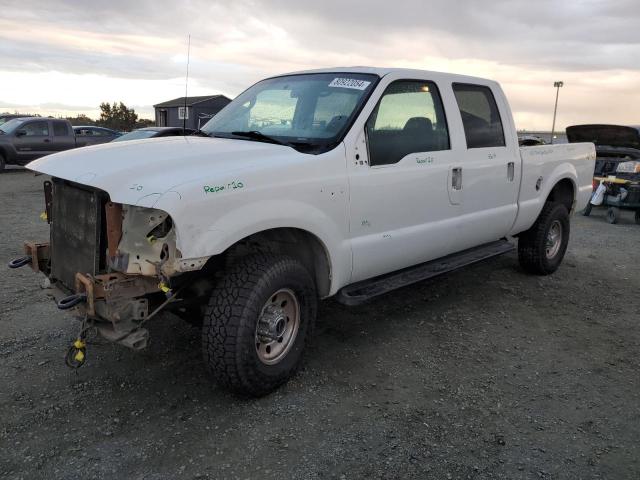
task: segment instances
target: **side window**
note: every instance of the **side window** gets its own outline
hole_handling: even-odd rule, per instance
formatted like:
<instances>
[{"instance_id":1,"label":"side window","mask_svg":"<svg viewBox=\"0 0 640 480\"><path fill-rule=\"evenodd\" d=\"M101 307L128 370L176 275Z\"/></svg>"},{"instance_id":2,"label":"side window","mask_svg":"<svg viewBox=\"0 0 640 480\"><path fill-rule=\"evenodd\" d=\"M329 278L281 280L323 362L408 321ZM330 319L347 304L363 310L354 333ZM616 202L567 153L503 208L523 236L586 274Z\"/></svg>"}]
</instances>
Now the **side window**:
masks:
<instances>
[{"instance_id":1,"label":"side window","mask_svg":"<svg viewBox=\"0 0 640 480\"><path fill-rule=\"evenodd\" d=\"M27 136L49 136L48 121L37 121L35 122L31 122L24 125L21 129L25 130Z\"/></svg>"},{"instance_id":2,"label":"side window","mask_svg":"<svg viewBox=\"0 0 640 480\"><path fill-rule=\"evenodd\" d=\"M366 124L366 130L371 166L397 163L408 154L414 153L446 150L450 148L447 125L441 100L436 86L433 82L423 81L404 80L394 82L388 86Z\"/></svg>"},{"instance_id":3,"label":"side window","mask_svg":"<svg viewBox=\"0 0 640 480\"><path fill-rule=\"evenodd\" d=\"M468 149L476 148L505 146L505 140L503 127L495 99L489 87L469 84L453 84L453 88L463 122Z\"/></svg>"},{"instance_id":4,"label":"side window","mask_svg":"<svg viewBox=\"0 0 640 480\"><path fill-rule=\"evenodd\" d=\"M67 124L64 122L53 121L53 128L54 136L69 136Z\"/></svg>"}]
</instances>

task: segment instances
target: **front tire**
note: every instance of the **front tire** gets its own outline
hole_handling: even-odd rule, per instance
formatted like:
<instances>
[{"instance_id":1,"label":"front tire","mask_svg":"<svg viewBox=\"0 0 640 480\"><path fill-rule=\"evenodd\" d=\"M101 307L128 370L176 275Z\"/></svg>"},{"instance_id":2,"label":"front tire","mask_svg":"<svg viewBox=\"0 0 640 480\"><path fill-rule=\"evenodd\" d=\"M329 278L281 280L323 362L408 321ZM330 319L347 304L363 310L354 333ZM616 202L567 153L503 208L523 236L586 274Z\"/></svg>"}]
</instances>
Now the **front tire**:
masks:
<instances>
[{"instance_id":1,"label":"front tire","mask_svg":"<svg viewBox=\"0 0 640 480\"><path fill-rule=\"evenodd\" d=\"M518 253L519 261L523 269L530 273L541 275L548 275L556 271L563 259L568 243L570 231L569 215L565 205L547 202L538 218L532 227L520 235L518 243Z\"/></svg>"},{"instance_id":2,"label":"front tire","mask_svg":"<svg viewBox=\"0 0 640 480\"><path fill-rule=\"evenodd\" d=\"M6 165L6 161L2 153L0 153L0 173L2 173L5 169Z\"/></svg>"},{"instance_id":3,"label":"front tire","mask_svg":"<svg viewBox=\"0 0 640 480\"><path fill-rule=\"evenodd\" d=\"M203 319L202 342L204 359L218 383L240 394L254 396L266 395L288 381L296 372L301 362L304 348L313 329L317 307L317 295L314 281L308 271L298 260L284 255L256 254L238 259L221 278L212 293Z\"/></svg>"}]
</instances>

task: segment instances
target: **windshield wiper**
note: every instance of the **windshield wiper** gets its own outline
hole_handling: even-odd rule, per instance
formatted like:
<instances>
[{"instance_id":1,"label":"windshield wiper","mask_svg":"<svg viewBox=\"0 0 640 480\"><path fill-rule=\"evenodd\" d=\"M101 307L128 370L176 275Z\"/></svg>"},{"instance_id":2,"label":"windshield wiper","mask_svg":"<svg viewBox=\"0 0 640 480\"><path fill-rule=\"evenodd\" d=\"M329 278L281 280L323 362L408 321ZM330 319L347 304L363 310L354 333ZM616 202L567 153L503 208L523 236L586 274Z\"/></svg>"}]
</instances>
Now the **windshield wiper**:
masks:
<instances>
[{"instance_id":1,"label":"windshield wiper","mask_svg":"<svg viewBox=\"0 0 640 480\"><path fill-rule=\"evenodd\" d=\"M265 141L271 143L287 146L291 146L291 144L277 139L264 134L256 130L250 131L232 131L231 134L235 136L245 137L253 139L260 141Z\"/></svg>"}]
</instances>

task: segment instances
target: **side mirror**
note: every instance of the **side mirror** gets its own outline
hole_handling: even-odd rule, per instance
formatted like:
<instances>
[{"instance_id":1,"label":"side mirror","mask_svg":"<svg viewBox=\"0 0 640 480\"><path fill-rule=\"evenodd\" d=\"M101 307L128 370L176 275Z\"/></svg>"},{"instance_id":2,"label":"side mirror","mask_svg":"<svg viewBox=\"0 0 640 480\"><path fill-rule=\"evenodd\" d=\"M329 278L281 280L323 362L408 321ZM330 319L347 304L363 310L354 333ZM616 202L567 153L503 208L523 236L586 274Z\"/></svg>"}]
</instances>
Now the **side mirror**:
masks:
<instances>
[{"instance_id":1,"label":"side mirror","mask_svg":"<svg viewBox=\"0 0 640 480\"><path fill-rule=\"evenodd\" d=\"M26 136L27 135L27 131L24 129L20 129L15 132L16 137Z\"/></svg>"}]
</instances>

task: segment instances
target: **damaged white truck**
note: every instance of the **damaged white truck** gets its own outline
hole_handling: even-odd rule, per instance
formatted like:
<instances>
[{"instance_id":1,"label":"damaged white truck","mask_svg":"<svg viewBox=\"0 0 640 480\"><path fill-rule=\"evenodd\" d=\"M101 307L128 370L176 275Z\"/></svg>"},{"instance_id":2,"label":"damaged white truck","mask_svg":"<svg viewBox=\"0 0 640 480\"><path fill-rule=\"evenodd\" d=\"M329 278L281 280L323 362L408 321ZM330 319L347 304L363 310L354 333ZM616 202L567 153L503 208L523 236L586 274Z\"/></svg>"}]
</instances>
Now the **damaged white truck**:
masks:
<instances>
[{"instance_id":1,"label":"damaged white truck","mask_svg":"<svg viewBox=\"0 0 640 480\"><path fill-rule=\"evenodd\" d=\"M570 212L583 208L590 198L596 149L589 143L519 148L515 125L506 99L498 83L478 78L425 71L355 67L309 71L268 78L249 88L209 121L196 136L153 139L103 145L51 155L30 163L27 168L52 176L43 187L50 237L48 242L25 241L25 256L10 262L13 269L26 264L46 275L58 293L58 307L73 310L83 325L68 360L77 366L84 362L85 336L93 328L106 338L134 349L144 348L148 340L147 322L168 309L201 327L204 360L220 383L242 394L265 395L294 375L313 328L318 300L333 296L347 305L357 304L397 288L512 250L517 236L518 256L524 271L547 275L558 269L568 244Z\"/></svg>"}]
</instances>

